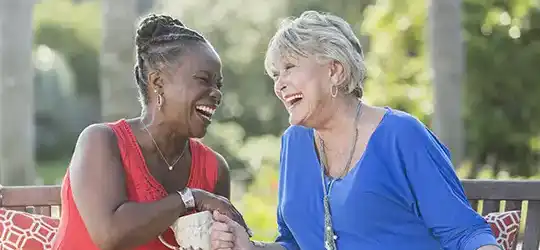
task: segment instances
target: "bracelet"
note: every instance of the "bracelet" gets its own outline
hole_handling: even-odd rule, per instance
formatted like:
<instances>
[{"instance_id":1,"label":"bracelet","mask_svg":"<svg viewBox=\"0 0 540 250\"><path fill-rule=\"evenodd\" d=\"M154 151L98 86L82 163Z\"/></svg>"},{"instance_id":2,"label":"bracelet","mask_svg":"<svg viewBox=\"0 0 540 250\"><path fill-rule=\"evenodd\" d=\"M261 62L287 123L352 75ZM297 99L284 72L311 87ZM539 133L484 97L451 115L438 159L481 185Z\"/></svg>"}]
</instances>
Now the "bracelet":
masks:
<instances>
[{"instance_id":1,"label":"bracelet","mask_svg":"<svg viewBox=\"0 0 540 250\"><path fill-rule=\"evenodd\" d=\"M195 208L195 201L194 197L190 188L187 187L182 190L177 191L177 192L180 196L183 202L186 209L191 209Z\"/></svg>"}]
</instances>

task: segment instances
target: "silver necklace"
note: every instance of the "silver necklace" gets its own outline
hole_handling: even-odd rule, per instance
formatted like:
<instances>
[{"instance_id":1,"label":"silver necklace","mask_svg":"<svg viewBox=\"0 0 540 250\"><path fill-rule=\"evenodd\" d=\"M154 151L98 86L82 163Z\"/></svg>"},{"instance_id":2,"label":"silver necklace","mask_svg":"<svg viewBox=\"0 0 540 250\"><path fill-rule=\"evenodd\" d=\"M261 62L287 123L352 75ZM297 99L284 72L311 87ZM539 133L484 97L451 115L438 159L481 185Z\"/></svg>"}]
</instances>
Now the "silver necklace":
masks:
<instances>
[{"instance_id":1,"label":"silver necklace","mask_svg":"<svg viewBox=\"0 0 540 250\"><path fill-rule=\"evenodd\" d=\"M326 187L325 174L325 169L326 159L324 142L321 136L319 134L318 136L320 144L320 154L321 176L323 190L324 220L324 241L326 250L337 250L336 241L338 237L333 229L333 225L331 215L329 199L329 193L333 184L335 179L331 180L327 191ZM350 151L348 160L346 165L338 179L340 179L344 177L350 168L351 161L355 151L358 135L358 131L357 124L361 111L362 103L360 102L358 106L356 112L355 123L355 135L352 141L351 151Z\"/></svg>"},{"instance_id":2,"label":"silver necklace","mask_svg":"<svg viewBox=\"0 0 540 250\"><path fill-rule=\"evenodd\" d=\"M154 138L141 119L140 121L142 126L149 135L153 142L155 146L163 161L167 164L169 172L170 171L172 171L174 167L179 161L183 156L189 143L189 139L187 140L181 153L179 157L171 164L168 163L168 162L161 151L157 143Z\"/></svg>"}]
</instances>

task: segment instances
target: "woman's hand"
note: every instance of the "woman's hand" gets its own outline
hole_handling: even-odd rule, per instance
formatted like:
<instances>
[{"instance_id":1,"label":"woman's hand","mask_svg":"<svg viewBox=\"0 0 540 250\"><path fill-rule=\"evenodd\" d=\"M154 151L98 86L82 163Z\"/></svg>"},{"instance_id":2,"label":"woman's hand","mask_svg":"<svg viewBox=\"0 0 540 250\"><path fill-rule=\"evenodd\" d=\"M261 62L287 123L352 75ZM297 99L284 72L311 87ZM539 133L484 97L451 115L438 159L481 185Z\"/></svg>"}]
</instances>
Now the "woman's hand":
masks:
<instances>
[{"instance_id":1,"label":"woman's hand","mask_svg":"<svg viewBox=\"0 0 540 250\"><path fill-rule=\"evenodd\" d=\"M240 213L230 202L227 198L199 189L192 189L192 193L194 197L195 203L195 209L198 211L208 211L212 212L217 211L221 214L235 221L244 228L247 233L251 235L251 231L248 227Z\"/></svg>"},{"instance_id":2,"label":"woman's hand","mask_svg":"<svg viewBox=\"0 0 540 250\"><path fill-rule=\"evenodd\" d=\"M242 226L227 216L216 211L214 211L213 214L214 222L211 228L211 250L250 250L253 245L252 245L248 235Z\"/></svg>"}]
</instances>

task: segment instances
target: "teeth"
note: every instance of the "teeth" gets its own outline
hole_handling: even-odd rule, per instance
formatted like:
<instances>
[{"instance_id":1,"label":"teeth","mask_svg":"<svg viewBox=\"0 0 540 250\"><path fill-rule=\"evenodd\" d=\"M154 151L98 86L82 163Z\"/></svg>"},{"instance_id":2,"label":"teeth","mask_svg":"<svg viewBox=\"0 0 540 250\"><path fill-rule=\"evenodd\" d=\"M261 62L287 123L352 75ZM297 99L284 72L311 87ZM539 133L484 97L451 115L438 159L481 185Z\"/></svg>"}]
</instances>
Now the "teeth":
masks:
<instances>
[{"instance_id":1,"label":"teeth","mask_svg":"<svg viewBox=\"0 0 540 250\"><path fill-rule=\"evenodd\" d=\"M217 109L206 106L200 105L202 106L196 106L196 109L207 113L211 115L213 115Z\"/></svg>"},{"instance_id":2,"label":"teeth","mask_svg":"<svg viewBox=\"0 0 540 250\"><path fill-rule=\"evenodd\" d=\"M299 98L303 98L303 96L300 92L299 94L296 94L289 96L288 95L285 99L286 102L290 102L295 99Z\"/></svg>"}]
</instances>

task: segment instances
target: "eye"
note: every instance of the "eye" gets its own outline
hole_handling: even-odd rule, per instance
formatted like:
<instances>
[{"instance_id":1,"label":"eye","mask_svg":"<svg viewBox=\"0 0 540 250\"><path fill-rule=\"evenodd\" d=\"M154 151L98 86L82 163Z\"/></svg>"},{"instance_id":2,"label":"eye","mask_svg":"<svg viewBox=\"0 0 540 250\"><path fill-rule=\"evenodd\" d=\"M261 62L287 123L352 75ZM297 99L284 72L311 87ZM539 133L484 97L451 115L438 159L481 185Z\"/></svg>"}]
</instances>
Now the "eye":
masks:
<instances>
[{"instance_id":1,"label":"eye","mask_svg":"<svg viewBox=\"0 0 540 250\"><path fill-rule=\"evenodd\" d=\"M296 66L292 64L286 64L284 68L286 69L284 70L288 70Z\"/></svg>"},{"instance_id":2,"label":"eye","mask_svg":"<svg viewBox=\"0 0 540 250\"><path fill-rule=\"evenodd\" d=\"M220 90L221 90L223 86L223 82L221 81L220 81L216 83L217 88Z\"/></svg>"},{"instance_id":3,"label":"eye","mask_svg":"<svg viewBox=\"0 0 540 250\"><path fill-rule=\"evenodd\" d=\"M203 82L203 83L208 85L209 84L209 80L206 78L200 77L196 77L196 79L202 82Z\"/></svg>"}]
</instances>

